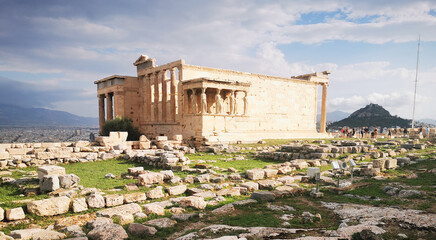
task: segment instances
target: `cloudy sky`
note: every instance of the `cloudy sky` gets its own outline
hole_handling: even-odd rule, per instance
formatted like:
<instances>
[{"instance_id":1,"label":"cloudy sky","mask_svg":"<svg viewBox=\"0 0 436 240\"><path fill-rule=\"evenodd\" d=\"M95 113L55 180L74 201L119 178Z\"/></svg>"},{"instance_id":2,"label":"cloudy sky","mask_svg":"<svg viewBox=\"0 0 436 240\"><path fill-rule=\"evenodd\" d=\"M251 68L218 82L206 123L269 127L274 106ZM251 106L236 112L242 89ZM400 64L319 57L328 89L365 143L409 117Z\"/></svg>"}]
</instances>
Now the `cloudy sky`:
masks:
<instances>
[{"instance_id":1,"label":"cloudy sky","mask_svg":"<svg viewBox=\"0 0 436 240\"><path fill-rule=\"evenodd\" d=\"M436 6L435 0L381 0L349 1L334 0L324 1L293 0L275 1L219 0L210 1L198 0L171 1L133 0L120 1L110 0L40 0L0 0L0 103L64 110L82 116L97 116L96 88L93 81L115 74L135 76L136 70L132 64L141 53L157 59L157 65L184 58L190 64L287 77L317 71L332 70L328 93L328 111L340 110L351 113L371 102L381 104L394 115L411 119L413 98L418 37L421 34L421 48L418 80L416 118L436 118Z\"/></svg>"}]
</instances>

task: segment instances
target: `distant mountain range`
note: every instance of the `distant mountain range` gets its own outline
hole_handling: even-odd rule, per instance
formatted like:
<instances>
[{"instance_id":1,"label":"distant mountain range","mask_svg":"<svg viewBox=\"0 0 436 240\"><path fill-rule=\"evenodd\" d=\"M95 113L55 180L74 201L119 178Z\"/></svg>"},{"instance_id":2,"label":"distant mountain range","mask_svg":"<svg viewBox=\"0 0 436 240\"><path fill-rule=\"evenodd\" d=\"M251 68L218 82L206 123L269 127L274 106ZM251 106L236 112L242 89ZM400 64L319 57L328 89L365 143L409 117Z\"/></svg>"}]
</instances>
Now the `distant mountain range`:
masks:
<instances>
[{"instance_id":1,"label":"distant mountain range","mask_svg":"<svg viewBox=\"0 0 436 240\"><path fill-rule=\"evenodd\" d=\"M10 105L0 104L0 126L30 127L45 127L49 126L68 127L98 127L98 118L84 117L79 116L66 112L62 111L50 110L42 108L27 108L16 106Z\"/></svg>"},{"instance_id":2,"label":"distant mountain range","mask_svg":"<svg viewBox=\"0 0 436 240\"><path fill-rule=\"evenodd\" d=\"M327 129L338 129L344 127L361 127L365 126L372 127L370 126L387 127L393 127L398 126L403 127L405 126L410 127L411 123L411 120L402 118L397 116L393 116L385 109L380 105L372 103L356 111L351 114L346 118L328 125Z\"/></svg>"},{"instance_id":3,"label":"distant mountain range","mask_svg":"<svg viewBox=\"0 0 436 240\"><path fill-rule=\"evenodd\" d=\"M326 121L329 122L333 122L341 120L349 116L350 114L350 113L339 111L334 111L332 112L327 112L326 115ZM318 114L317 117L317 121L320 122L321 116L321 114Z\"/></svg>"}]
</instances>

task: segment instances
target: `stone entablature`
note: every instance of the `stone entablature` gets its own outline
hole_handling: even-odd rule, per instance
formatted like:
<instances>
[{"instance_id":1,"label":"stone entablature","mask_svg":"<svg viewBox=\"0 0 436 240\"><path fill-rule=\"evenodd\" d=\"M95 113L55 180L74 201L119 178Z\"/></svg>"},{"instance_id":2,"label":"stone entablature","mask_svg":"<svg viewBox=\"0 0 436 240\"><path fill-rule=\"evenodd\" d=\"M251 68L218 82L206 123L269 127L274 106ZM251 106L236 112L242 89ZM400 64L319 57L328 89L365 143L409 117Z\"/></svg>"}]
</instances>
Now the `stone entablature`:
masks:
<instances>
[{"instance_id":1,"label":"stone entablature","mask_svg":"<svg viewBox=\"0 0 436 240\"><path fill-rule=\"evenodd\" d=\"M110 120L117 116L132 117L136 126L150 139L163 135L167 136L182 135L184 139L196 139L225 142L246 141L255 141L267 138L307 138L326 137L325 131L326 99L328 80L328 71L314 73L287 78L204 67L185 64L185 60L180 60L156 67L155 59L141 55L134 64L137 68L137 77L131 77L115 75L96 81L99 100L100 127L104 124L105 120ZM317 133L316 126L318 85L322 85L321 118L321 132ZM129 91L137 94L126 95Z\"/></svg>"}]
</instances>

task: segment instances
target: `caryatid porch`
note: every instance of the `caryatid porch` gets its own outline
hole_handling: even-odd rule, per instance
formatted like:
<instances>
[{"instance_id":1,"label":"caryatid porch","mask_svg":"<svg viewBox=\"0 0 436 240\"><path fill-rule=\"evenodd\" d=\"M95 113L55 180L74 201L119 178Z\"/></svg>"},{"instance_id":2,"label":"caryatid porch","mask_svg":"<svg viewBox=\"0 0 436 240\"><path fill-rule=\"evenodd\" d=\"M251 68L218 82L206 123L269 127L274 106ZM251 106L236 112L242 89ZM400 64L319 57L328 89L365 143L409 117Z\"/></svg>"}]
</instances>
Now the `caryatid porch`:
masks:
<instances>
[{"instance_id":1,"label":"caryatid porch","mask_svg":"<svg viewBox=\"0 0 436 240\"><path fill-rule=\"evenodd\" d=\"M184 100L184 114L188 115L205 115L228 116L248 116L248 97L250 84L237 82L219 80L215 80L204 78L200 78L198 79L189 80L183 82Z\"/></svg>"}]
</instances>

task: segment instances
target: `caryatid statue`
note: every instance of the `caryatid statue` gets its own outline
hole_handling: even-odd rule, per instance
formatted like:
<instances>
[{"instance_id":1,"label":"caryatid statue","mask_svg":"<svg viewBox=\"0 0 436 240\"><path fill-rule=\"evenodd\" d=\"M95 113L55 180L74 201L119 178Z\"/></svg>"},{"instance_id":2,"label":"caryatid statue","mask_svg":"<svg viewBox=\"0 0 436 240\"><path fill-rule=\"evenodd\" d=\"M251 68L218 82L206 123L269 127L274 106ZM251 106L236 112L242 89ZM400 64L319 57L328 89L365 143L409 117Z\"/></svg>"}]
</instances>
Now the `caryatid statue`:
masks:
<instances>
[{"instance_id":1,"label":"caryatid statue","mask_svg":"<svg viewBox=\"0 0 436 240\"><path fill-rule=\"evenodd\" d=\"M234 92L232 91L229 97L229 104L230 106L229 113L231 116L234 112L235 104Z\"/></svg>"},{"instance_id":2,"label":"caryatid statue","mask_svg":"<svg viewBox=\"0 0 436 240\"><path fill-rule=\"evenodd\" d=\"M247 115L248 107L248 92L245 92L245 96L243 97L244 105L244 115Z\"/></svg>"},{"instance_id":3,"label":"caryatid statue","mask_svg":"<svg viewBox=\"0 0 436 240\"><path fill-rule=\"evenodd\" d=\"M195 90L192 90L191 100L192 114L196 114L198 111L197 98L196 100Z\"/></svg>"},{"instance_id":4,"label":"caryatid statue","mask_svg":"<svg viewBox=\"0 0 436 240\"><path fill-rule=\"evenodd\" d=\"M207 113L207 97L205 91L205 89L202 89L201 98L201 112L203 113Z\"/></svg>"},{"instance_id":5,"label":"caryatid statue","mask_svg":"<svg viewBox=\"0 0 436 240\"><path fill-rule=\"evenodd\" d=\"M216 97L215 95L216 109L216 114L221 114L222 112L222 102L221 93L220 95L221 90L219 88Z\"/></svg>"}]
</instances>

